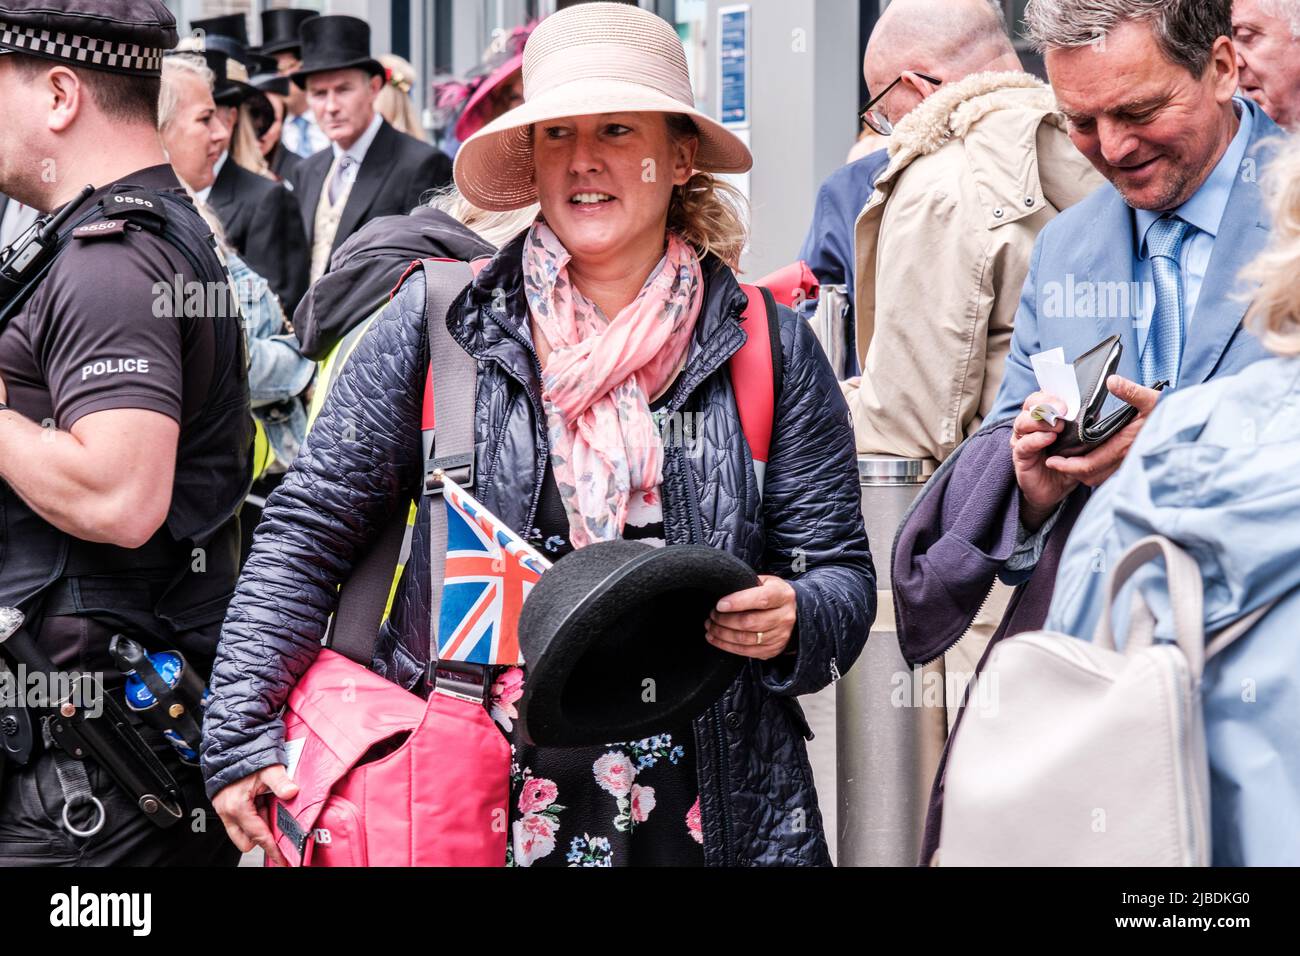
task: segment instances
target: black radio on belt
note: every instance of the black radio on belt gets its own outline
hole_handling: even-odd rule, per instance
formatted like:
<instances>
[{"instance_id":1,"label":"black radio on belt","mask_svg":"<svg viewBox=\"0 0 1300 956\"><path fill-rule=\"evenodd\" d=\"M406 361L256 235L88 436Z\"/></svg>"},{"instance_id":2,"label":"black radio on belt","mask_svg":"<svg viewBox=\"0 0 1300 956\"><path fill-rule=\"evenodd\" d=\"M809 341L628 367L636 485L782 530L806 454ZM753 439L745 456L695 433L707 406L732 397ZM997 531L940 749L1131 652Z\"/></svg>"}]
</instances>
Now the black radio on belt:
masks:
<instances>
[{"instance_id":1,"label":"black radio on belt","mask_svg":"<svg viewBox=\"0 0 1300 956\"><path fill-rule=\"evenodd\" d=\"M0 306L16 295L37 275L58 249L59 231L95 191L95 186L86 185L76 198L68 203L58 212L39 219L10 246L0 252Z\"/></svg>"}]
</instances>

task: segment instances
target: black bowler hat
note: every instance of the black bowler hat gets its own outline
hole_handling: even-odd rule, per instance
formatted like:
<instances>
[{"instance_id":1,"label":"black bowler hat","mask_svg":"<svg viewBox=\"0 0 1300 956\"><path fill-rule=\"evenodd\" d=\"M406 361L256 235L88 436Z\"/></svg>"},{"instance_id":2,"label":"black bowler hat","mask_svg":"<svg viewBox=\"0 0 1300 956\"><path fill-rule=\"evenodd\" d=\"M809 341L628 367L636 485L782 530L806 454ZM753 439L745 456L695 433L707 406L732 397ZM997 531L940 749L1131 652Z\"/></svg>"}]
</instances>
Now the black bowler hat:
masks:
<instances>
[{"instance_id":1,"label":"black bowler hat","mask_svg":"<svg viewBox=\"0 0 1300 956\"><path fill-rule=\"evenodd\" d=\"M385 76L385 68L370 55L370 27L365 21L346 15L329 15L309 19L301 26L302 54L302 66L291 77L295 84L304 89L309 75L347 69L362 69L374 76Z\"/></svg>"},{"instance_id":2,"label":"black bowler hat","mask_svg":"<svg viewBox=\"0 0 1300 956\"><path fill-rule=\"evenodd\" d=\"M301 50L300 28L304 23L319 16L316 11L300 9L272 9L261 12L262 36L262 43L259 49L263 54L272 55L280 52Z\"/></svg>"},{"instance_id":3,"label":"black bowler hat","mask_svg":"<svg viewBox=\"0 0 1300 956\"><path fill-rule=\"evenodd\" d=\"M719 650L705 640L705 622L722 596L759 585L752 568L727 552L700 546L654 547L643 542L619 540L592 544L565 556L542 575L525 602L519 621L519 639L528 672L519 711L524 738L537 745L574 747L635 740L684 725L715 703L740 672L745 659Z\"/></svg>"},{"instance_id":4,"label":"black bowler hat","mask_svg":"<svg viewBox=\"0 0 1300 956\"><path fill-rule=\"evenodd\" d=\"M167 7L157 0L0 0L0 54L14 52L86 68L131 75L155 77L160 75L163 53L177 43L176 22Z\"/></svg>"},{"instance_id":5,"label":"black bowler hat","mask_svg":"<svg viewBox=\"0 0 1300 956\"><path fill-rule=\"evenodd\" d=\"M207 18L191 20L190 24L192 32L203 31L206 37L224 37L232 39L245 48L249 46L249 41L246 16L242 14L231 14Z\"/></svg>"}]
</instances>

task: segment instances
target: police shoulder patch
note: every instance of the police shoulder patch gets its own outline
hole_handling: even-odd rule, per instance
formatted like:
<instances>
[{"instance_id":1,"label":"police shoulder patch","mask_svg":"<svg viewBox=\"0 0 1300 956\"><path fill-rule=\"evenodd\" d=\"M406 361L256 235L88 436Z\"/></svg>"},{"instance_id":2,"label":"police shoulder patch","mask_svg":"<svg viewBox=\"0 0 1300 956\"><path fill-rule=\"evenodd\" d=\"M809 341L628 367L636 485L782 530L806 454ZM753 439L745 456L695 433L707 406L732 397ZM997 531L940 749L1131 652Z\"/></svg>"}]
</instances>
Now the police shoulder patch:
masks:
<instances>
[{"instance_id":1,"label":"police shoulder patch","mask_svg":"<svg viewBox=\"0 0 1300 956\"><path fill-rule=\"evenodd\" d=\"M143 191L124 191L110 194L100 201L105 215L109 219L126 218L151 218L160 222L166 222L167 218L162 201L157 195Z\"/></svg>"},{"instance_id":2,"label":"police shoulder patch","mask_svg":"<svg viewBox=\"0 0 1300 956\"><path fill-rule=\"evenodd\" d=\"M87 241L111 237L115 238L123 236L126 231L127 223L126 219L106 219L77 227L72 234L74 239L78 240Z\"/></svg>"}]
</instances>

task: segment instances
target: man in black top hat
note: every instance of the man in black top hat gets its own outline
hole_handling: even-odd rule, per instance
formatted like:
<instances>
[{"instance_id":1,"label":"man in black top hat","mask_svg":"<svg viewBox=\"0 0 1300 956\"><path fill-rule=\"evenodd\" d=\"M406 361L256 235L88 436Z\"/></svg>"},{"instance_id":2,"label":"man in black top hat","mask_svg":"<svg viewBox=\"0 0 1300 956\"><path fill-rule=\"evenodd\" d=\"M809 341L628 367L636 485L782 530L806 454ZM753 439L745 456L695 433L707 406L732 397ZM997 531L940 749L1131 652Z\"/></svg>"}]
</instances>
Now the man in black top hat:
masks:
<instances>
[{"instance_id":1,"label":"man in black top hat","mask_svg":"<svg viewBox=\"0 0 1300 956\"><path fill-rule=\"evenodd\" d=\"M257 51L276 60L278 74L287 79L302 66L302 55L300 31L304 23L320 15L315 11L299 9L273 9L261 13L263 43ZM329 143L309 107L304 90L295 84L291 84L287 96L287 114L283 122L282 139L286 149L304 159L327 147Z\"/></svg>"},{"instance_id":2,"label":"man in black top hat","mask_svg":"<svg viewBox=\"0 0 1300 956\"><path fill-rule=\"evenodd\" d=\"M304 162L292 177L310 245L313 282L326 271L333 251L370 219L380 216L408 214L428 191L445 186L451 180L451 162L443 153L394 129L376 112L375 101L384 84L384 67L370 55L370 28L364 21L348 16L327 16L310 19L302 26L303 64L291 79L307 91L308 101L333 145Z\"/></svg>"},{"instance_id":3,"label":"man in black top hat","mask_svg":"<svg viewBox=\"0 0 1300 956\"><path fill-rule=\"evenodd\" d=\"M266 280L287 314L291 316L309 285L309 255L299 204L290 189L241 165L228 142L216 164L216 178L210 188L198 194L218 215L227 239L254 272ZM254 56L235 39L213 32L223 24L209 26L202 38L203 54L215 77L214 99L232 137L239 123L254 116L241 117L241 106L260 102L267 127L273 123L274 111L267 96L251 84L243 61L256 62ZM254 130L256 139L266 130ZM261 158L260 142L257 147L257 158ZM193 22L196 31L202 21Z\"/></svg>"},{"instance_id":4,"label":"man in black top hat","mask_svg":"<svg viewBox=\"0 0 1300 956\"><path fill-rule=\"evenodd\" d=\"M98 675L105 692L100 702L132 715L127 736L117 736L84 699L84 709L55 710L48 694L6 701L4 753L0 760L0 864L231 864L236 857L203 794L201 779L157 725L127 709L121 661L109 648L114 635L126 635L152 652L182 652L188 669L205 682L237 571L239 531L237 512L249 486L252 433L244 343L228 281L208 231L167 164L156 129L162 52L176 43L175 21L160 0L0 0L0 190L43 213L68 212L54 243L22 238L0 260L0 607L21 609L25 630L6 628L0 649L12 667ZM99 750L40 746L42 738L65 740L78 713L89 718L74 725L110 744ZM169 704L151 717L193 720Z\"/></svg>"}]
</instances>

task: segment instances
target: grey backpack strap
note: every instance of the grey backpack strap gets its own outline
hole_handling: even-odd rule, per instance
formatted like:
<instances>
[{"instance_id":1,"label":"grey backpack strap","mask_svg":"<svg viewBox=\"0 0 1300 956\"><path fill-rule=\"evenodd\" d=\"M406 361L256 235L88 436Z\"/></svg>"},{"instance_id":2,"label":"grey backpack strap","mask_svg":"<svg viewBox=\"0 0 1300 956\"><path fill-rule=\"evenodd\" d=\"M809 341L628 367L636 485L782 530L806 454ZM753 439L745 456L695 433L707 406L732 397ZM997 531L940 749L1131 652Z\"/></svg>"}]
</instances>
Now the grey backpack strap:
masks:
<instances>
[{"instance_id":1,"label":"grey backpack strap","mask_svg":"<svg viewBox=\"0 0 1300 956\"><path fill-rule=\"evenodd\" d=\"M433 387L434 429L433 447L426 457L423 490L424 495L441 495L443 474L468 490L474 483L474 413L476 398L477 362L452 338L445 318L458 293L474 278L469 264L426 261L424 265L429 298L426 310L428 330L431 380ZM430 659L435 660L448 535L446 506L435 501L430 509ZM445 297L440 293L453 287L456 293Z\"/></svg>"},{"instance_id":2,"label":"grey backpack strap","mask_svg":"<svg viewBox=\"0 0 1300 956\"><path fill-rule=\"evenodd\" d=\"M477 365L451 337L445 321L449 308L472 278L471 267L464 263L430 260L423 263L426 280L425 318L428 330L432 380L442 386L434 389L438 452L445 458L467 459L469 476L461 469L445 468L453 478L467 486L472 483L473 457L473 411ZM400 501L393 517L355 567L342 589L327 644L331 649L366 667L371 664L378 633L392 588L395 569L409 557L413 527L408 523L410 501ZM433 572L432 621L436 625L440 599L447 533L445 508L431 507ZM433 462L425 461L425 493L430 493L428 480Z\"/></svg>"}]
</instances>

